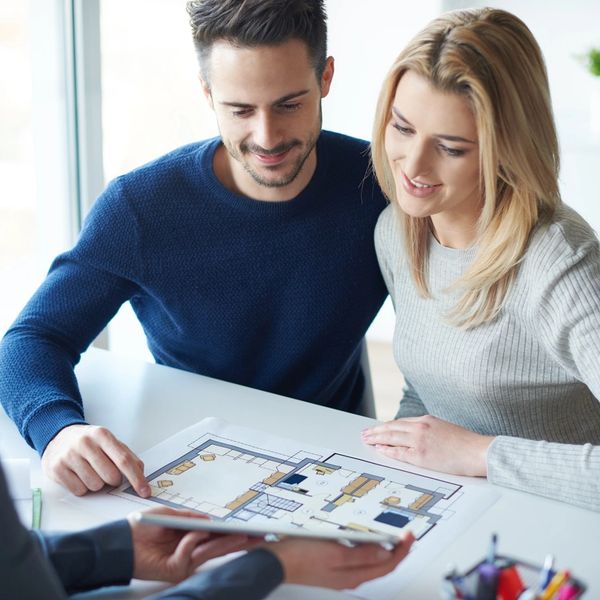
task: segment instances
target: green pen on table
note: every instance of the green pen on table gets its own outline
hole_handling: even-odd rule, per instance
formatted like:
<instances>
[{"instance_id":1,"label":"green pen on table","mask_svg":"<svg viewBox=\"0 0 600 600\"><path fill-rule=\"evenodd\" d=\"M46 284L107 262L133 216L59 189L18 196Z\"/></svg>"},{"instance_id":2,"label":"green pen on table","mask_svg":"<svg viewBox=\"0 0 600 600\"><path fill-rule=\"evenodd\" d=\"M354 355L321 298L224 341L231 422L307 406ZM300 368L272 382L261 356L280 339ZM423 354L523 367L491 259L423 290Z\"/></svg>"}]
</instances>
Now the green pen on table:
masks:
<instances>
[{"instance_id":1,"label":"green pen on table","mask_svg":"<svg viewBox=\"0 0 600 600\"><path fill-rule=\"evenodd\" d=\"M32 529L40 529L41 525L42 501L42 492L41 488L32 488Z\"/></svg>"}]
</instances>

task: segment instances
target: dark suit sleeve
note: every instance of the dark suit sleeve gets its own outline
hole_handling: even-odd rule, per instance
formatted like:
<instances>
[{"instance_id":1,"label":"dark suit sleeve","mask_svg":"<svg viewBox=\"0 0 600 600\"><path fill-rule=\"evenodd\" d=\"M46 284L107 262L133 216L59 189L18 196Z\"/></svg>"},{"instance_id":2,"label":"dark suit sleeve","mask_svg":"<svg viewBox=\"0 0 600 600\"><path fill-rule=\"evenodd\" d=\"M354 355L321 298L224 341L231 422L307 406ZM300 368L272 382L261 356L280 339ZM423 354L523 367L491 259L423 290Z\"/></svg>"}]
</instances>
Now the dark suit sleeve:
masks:
<instances>
[{"instance_id":1,"label":"dark suit sleeve","mask_svg":"<svg viewBox=\"0 0 600 600\"><path fill-rule=\"evenodd\" d=\"M201 572L189 578L177 586L153 596L151 600L230 600L236 598L242 598L246 600L259 600L264 598L282 582L284 577L283 567L275 555L265 549L257 549L212 570Z\"/></svg>"},{"instance_id":2,"label":"dark suit sleeve","mask_svg":"<svg viewBox=\"0 0 600 600\"><path fill-rule=\"evenodd\" d=\"M130 526L125 519L90 529L69 533L47 534L36 532L44 553L54 568L65 589L70 593L98 588L104 586L129 584L133 571L133 550Z\"/></svg>"},{"instance_id":3,"label":"dark suit sleeve","mask_svg":"<svg viewBox=\"0 0 600 600\"><path fill-rule=\"evenodd\" d=\"M6 481L0 466L0 531L2 535L0 546L0 597L23 600L38 600L42 598L49 600L65 599L66 595L59 580L46 560L34 538L23 526L19 520L8 492Z\"/></svg>"}]
</instances>

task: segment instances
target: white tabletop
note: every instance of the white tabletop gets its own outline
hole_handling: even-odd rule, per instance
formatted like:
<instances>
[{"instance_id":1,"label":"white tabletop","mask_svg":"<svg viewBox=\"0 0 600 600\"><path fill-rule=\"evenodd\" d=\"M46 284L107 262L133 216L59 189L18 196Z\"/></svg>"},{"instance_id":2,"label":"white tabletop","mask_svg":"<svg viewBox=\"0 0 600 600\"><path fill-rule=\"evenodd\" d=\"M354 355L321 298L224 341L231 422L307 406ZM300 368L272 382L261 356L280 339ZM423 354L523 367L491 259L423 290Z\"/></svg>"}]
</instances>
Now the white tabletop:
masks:
<instances>
[{"instance_id":1,"label":"white tabletop","mask_svg":"<svg viewBox=\"0 0 600 600\"><path fill-rule=\"evenodd\" d=\"M353 456L373 460L375 451L362 445L359 434L372 420L299 401L148 363L119 357L109 352L93 349L86 353L77 369L87 421L106 426L136 452L140 453L196 421L208 416L217 416L234 423L282 436L292 437L313 445L328 447ZM548 553L554 554L558 568L567 568L588 584L587 598L600 598L600 514L532 495L496 487L501 497L465 531L434 558L425 572L402 590L399 597L412 600L438 598L442 578L450 563L464 571L484 556L491 533L496 532L499 538L499 553L512 555L539 565ZM65 491L42 475L37 454L27 446L5 414L0 414L0 455L3 459L26 457L31 459L33 484L43 488L44 499L42 525L46 529L76 529L102 522L102 516L78 510L66 498ZM110 590L102 594L101 598L134 598L156 589L156 585L135 582L131 590ZM315 598L303 588L289 588L275 595L282 598ZM319 598L348 598L344 593L319 591ZM479 479L461 478L466 483L490 485ZM378 456L378 462L394 464ZM397 597L390 589L390 598Z\"/></svg>"}]
</instances>

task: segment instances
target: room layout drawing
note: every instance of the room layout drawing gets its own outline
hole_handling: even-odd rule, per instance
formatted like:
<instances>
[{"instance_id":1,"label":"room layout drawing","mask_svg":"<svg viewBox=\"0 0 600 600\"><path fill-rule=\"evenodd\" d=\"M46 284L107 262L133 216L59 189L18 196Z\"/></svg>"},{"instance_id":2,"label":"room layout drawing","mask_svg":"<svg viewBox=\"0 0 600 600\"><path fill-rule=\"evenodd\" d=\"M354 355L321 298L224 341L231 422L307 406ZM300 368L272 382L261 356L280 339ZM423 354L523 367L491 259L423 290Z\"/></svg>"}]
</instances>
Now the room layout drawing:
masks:
<instances>
[{"instance_id":1,"label":"room layout drawing","mask_svg":"<svg viewBox=\"0 0 600 600\"><path fill-rule=\"evenodd\" d=\"M397 535L403 528L409 528L417 539L421 539L441 521L451 519L455 513L454 506L463 494L462 486L448 481L374 463L340 453L320 454L318 450L295 450L289 454L272 445L265 447L239 439L224 436L216 431L208 430L188 442L171 461L153 470L147 477L152 491L151 502L177 508L192 509L222 520L247 522L270 519L313 530L322 528L376 532ZM138 497L131 487L124 487L113 494Z\"/></svg>"}]
</instances>

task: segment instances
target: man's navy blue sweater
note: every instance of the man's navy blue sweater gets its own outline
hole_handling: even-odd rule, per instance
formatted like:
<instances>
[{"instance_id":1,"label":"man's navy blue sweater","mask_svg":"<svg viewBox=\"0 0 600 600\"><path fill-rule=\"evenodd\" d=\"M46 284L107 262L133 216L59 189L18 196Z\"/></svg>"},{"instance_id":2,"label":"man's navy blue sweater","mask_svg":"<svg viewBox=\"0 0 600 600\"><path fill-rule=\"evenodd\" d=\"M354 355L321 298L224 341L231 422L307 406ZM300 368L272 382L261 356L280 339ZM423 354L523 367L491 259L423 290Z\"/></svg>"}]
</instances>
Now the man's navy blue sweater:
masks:
<instances>
[{"instance_id":1,"label":"man's navy blue sweater","mask_svg":"<svg viewBox=\"0 0 600 600\"><path fill-rule=\"evenodd\" d=\"M386 202L368 172L367 143L337 134L322 131L317 144L317 170L307 187L293 200L278 202L257 201L228 191L215 177L211 163L220 139L188 145L114 180L94 204L74 248L56 258L46 279L4 337L0 349L0 401L27 441L41 453L56 433L67 425L85 422L81 399L73 369L84 351L124 303L129 301L144 329L151 352L158 363L335 408L354 411L360 403L365 383L360 366L361 340L387 295L374 251L373 228Z\"/></svg>"}]
</instances>

